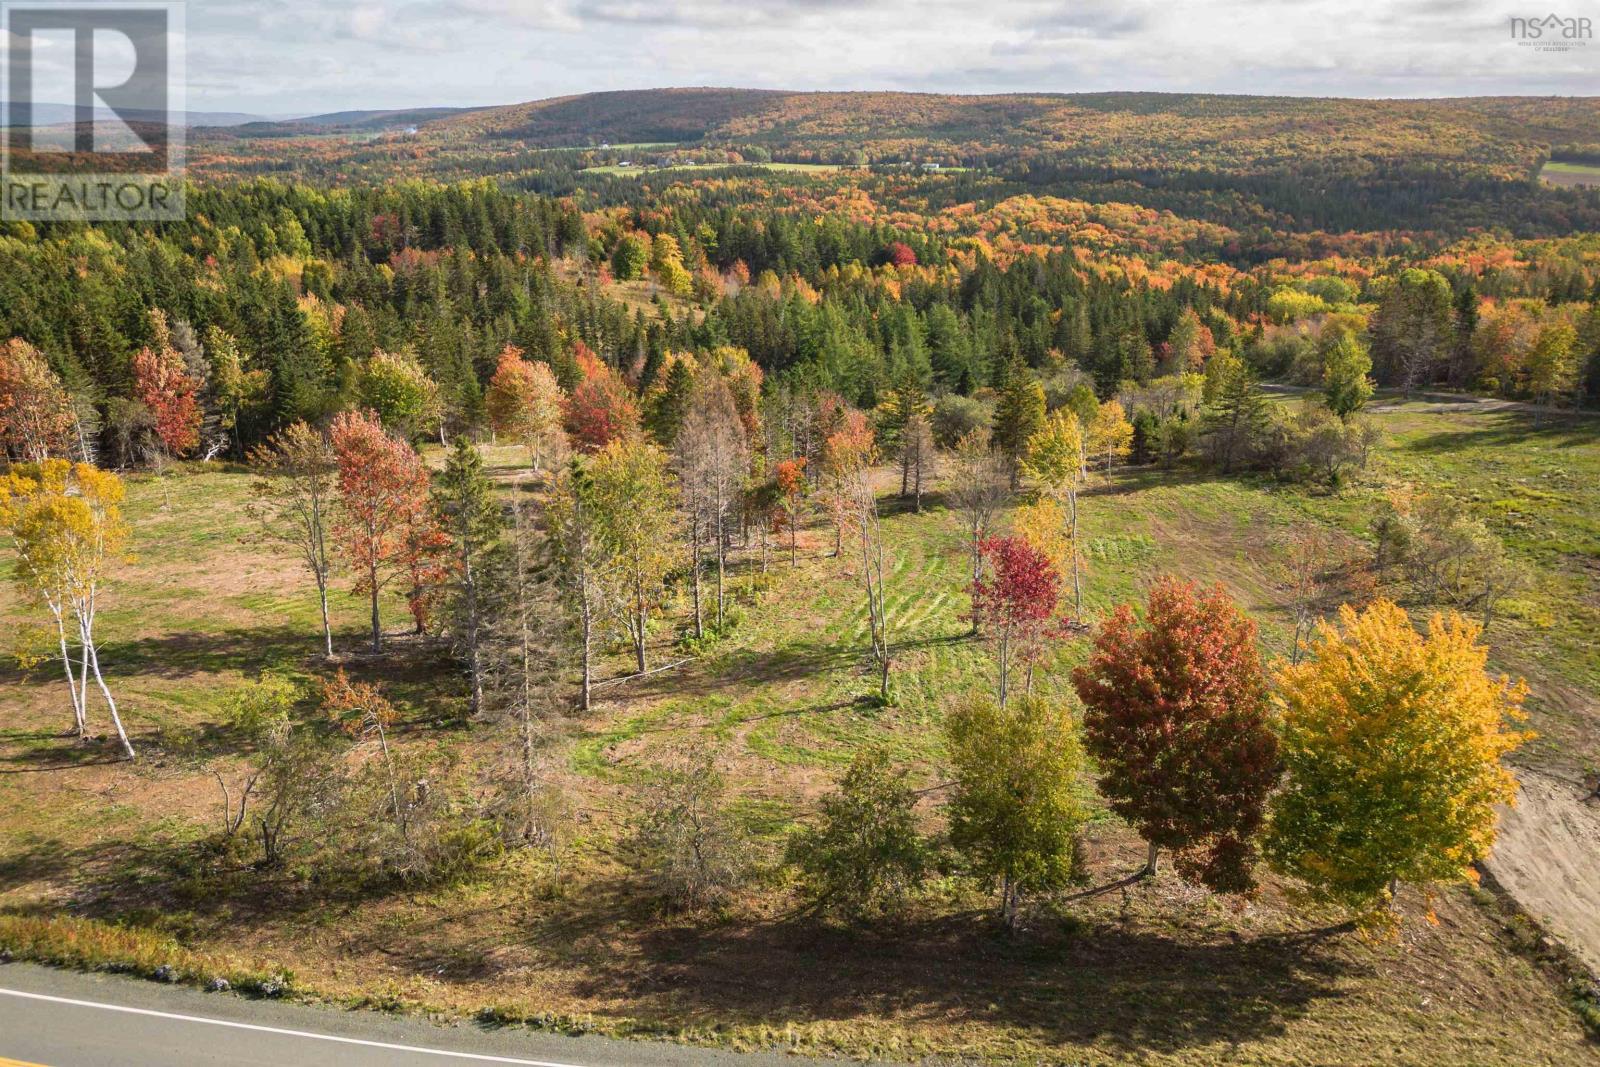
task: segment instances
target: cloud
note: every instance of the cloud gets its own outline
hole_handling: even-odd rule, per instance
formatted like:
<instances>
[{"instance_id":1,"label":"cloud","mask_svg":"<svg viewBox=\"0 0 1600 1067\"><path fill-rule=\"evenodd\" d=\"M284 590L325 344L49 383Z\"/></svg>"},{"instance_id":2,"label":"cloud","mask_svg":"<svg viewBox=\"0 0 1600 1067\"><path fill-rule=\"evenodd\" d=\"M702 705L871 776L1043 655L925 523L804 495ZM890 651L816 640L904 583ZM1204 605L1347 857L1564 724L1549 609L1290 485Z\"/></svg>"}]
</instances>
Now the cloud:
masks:
<instances>
[{"instance_id":1,"label":"cloud","mask_svg":"<svg viewBox=\"0 0 1600 1067\"><path fill-rule=\"evenodd\" d=\"M1039 39L1078 38L1103 39L1129 37L1147 30L1151 25L1153 13L1148 7L1114 0L1071 0L1025 24Z\"/></svg>"},{"instance_id":2,"label":"cloud","mask_svg":"<svg viewBox=\"0 0 1600 1067\"><path fill-rule=\"evenodd\" d=\"M1518 48L1509 40L1501 0L1411 0L1363 9L1344 0L1193 0L1161 5L1152 0L619 0L275 0L209 0L188 7L191 106L222 110L305 110L506 102L606 89L709 84L806 89L879 88L938 91L1076 91L1124 89L1374 96L1529 92L1593 94L1600 82L1600 41L1563 55Z\"/></svg>"}]
</instances>

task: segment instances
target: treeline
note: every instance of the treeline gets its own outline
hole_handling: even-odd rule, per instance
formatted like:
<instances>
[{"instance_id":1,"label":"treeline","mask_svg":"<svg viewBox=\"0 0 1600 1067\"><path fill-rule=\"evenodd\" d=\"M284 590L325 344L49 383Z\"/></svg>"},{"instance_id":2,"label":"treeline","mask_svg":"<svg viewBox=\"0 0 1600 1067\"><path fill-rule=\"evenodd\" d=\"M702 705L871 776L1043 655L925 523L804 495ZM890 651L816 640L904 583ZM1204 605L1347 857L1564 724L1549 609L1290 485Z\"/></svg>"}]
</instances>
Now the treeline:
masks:
<instances>
[{"instance_id":1,"label":"treeline","mask_svg":"<svg viewBox=\"0 0 1600 1067\"><path fill-rule=\"evenodd\" d=\"M814 218L786 210L751 211L738 192L581 216L570 204L471 183L325 192L270 183L195 191L190 219L160 227L13 227L0 241L0 328L14 377L27 371L21 345L38 354L67 401L79 456L144 463L160 435L148 394L151 366L178 365L203 419L195 440L171 455L235 456L296 419L320 425L342 408L383 406L375 397L395 375L416 377L430 397L408 428L442 437L485 427L484 391L507 344L548 365L566 390L579 384L578 347L598 355L639 399L660 388L674 354L742 348L775 386L833 392L867 409L905 378L931 394L984 397L1019 364L1043 380L1055 406L1084 374L1101 400L1183 373L1202 373L1214 352L1237 353L1261 376L1320 384L1326 354L1346 332L1370 352L1377 383L1410 389L1439 383L1560 403L1600 391L1600 341L1591 271L1581 249L1554 248L1517 271L1474 264L1475 250L1436 257L1434 267L1371 273L1355 283L1335 274L1279 280L1277 273L1133 278L1068 248L1019 254L999 262L933 234L826 213ZM652 308L624 305L612 282L640 284Z\"/></svg>"},{"instance_id":2,"label":"treeline","mask_svg":"<svg viewBox=\"0 0 1600 1067\"><path fill-rule=\"evenodd\" d=\"M239 455L275 428L301 418L319 422L352 402L363 368L376 352L407 353L441 389L446 417L457 426L482 423L481 391L500 349L512 341L547 351L569 336L613 357L636 342L637 324L620 306L556 276L549 262L584 245L582 218L558 202L505 195L491 186L402 184L389 188L328 192L260 183L235 190L194 190L189 219L165 226L34 227L16 223L0 242L0 333L37 349L72 400L82 439L109 452L114 462L134 462L151 413L138 407L137 354L170 346L178 352L209 417L202 449Z\"/></svg>"}]
</instances>

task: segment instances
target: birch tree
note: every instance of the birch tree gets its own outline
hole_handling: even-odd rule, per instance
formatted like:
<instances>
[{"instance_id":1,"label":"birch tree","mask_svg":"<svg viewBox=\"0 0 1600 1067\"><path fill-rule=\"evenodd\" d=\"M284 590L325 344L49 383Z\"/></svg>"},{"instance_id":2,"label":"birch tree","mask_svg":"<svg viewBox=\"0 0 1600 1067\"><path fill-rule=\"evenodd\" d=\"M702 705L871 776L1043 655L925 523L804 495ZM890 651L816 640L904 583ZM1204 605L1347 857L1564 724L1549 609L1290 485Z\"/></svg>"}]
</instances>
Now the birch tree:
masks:
<instances>
[{"instance_id":1,"label":"birch tree","mask_svg":"<svg viewBox=\"0 0 1600 1067\"><path fill-rule=\"evenodd\" d=\"M94 631L104 582L113 565L120 559L129 532L120 512L125 490L120 477L87 464L50 459L42 463L20 465L0 480L0 527L9 535L17 555L16 577L45 603L56 624L59 649L67 682L72 691L75 728L82 735L87 725L88 680L92 676L109 713L123 751L130 760L137 758L101 668ZM75 637L80 657L76 673L71 662L70 639Z\"/></svg>"},{"instance_id":2,"label":"birch tree","mask_svg":"<svg viewBox=\"0 0 1600 1067\"><path fill-rule=\"evenodd\" d=\"M600 540L598 515L594 499L594 485L579 460L574 460L559 477L552 492L545 518L562 600L572 616L578 644L581 676L580 707L586 712L591 708L593 643L606 586L604 579L607 562ZM525 522L525 504L519 503L517 512L519 524ZM519 642L526 642L529 636L525 630L518 635ZM519 561L526 548L519 546Z\"/></svg>"},{"instance_id":3,"label":"birch tree","mask_svg":"<svg viewBox=\"0 0 1600 1067\"><path fill-rule=\"evenodd\" d=\"M646 650L651 609L661 595L664 579L673 562L670 547L676 534L678 492L669 474L667 457L659 448L639 438L613 440L594 455L587 467L592 484L598 539L609 564L602 575L612 611L621 622L634 647L637 670L642 673L647 669Z\"/></svg>"},{"instance_id":4,"label":"birch tree","mask_svg":"<svg viewBox=\"0 0 1600 1067\"><path fill-rule=\"evenodd\" d=\"M747 440L734 398L724 378L709 371L698 376L677 441L678 463L686 500L692 500L697 514L690 516L690 539L695 548L696 625L699 637L699 531L703 530L710 540L717 566L716 605L717 627L722 628L725 616L727 555L730 538L727 524L736 506L747 462Z\"/></svg>"},{"instance_id":5,"label":"birch tree","mask_svg":"<svg viewBox=\"0 0 1600 1067\"><path fill-rule=\"evenodd\" d=\"M971 580L979 579L982 564L981 543L990 534L995 516L1010 496L1008 464L1003 456L991 448L989 430L978 427L959 438L948 468L946 497L961 514L968 541L971 563Z\"/></svg>"},{"instance_id":6,"label":"birch tree","mask_svg":"<svg viewBox=\"0 0 1600 1067\"><path fill-rule=\"evenodd\" d=\"M1044 493L1066 504L1067 541L1069 548L1065 562L1071 572L1074 602L1074 621L1082 621L1082 555L1079 549L1079 494L1085 482L1087 463L1087 450L1084 432L1076 415L1064 409L1049 415L1043 428L1028 440L1026 456L1022 461L1024 471L1039 481Z\"/></svg>"}]
</instances>

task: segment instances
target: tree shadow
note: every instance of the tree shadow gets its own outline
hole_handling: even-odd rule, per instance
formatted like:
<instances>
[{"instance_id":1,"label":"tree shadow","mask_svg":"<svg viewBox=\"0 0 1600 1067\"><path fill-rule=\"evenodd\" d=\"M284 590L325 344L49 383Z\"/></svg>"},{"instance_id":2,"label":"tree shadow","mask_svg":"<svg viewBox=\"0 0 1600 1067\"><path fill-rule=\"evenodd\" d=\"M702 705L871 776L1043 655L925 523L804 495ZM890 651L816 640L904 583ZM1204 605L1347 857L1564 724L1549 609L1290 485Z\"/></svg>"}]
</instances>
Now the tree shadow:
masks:
<instances>
[{"instance_id":1,"label":"tree shadow","mask_svg":"<svg viewBox=\"0 0 1600 1067\"><path fill-rule=\"evenodd\" d=\"M1181 487L1219 481L1236 480L1236 476L1225 476L1192 464L1182 464L1170 467L1155 465L1125 466L1098 473L1096 480L1082 490L1081 496L1088 498L1131 496L1156 487Z\"/></svg>"},{"instance_id":2,"label":"tree shadow","mask_svg":"<svg viewBox=\"0 0 1600 1067\"><path fill-rule=\"evenodd\" d=\"M635 1010L708 1026L725 1024L780 1027L787 1023L845 1022L868 1014L945 1025L982 1022L1056 1046L1109 1045L1127 1054L1187 1050L1268 1038L1339 992L1339 982L1355 966L1335 948L1331 931L1281 933L1247 938L1191 932L1176 936L1107 923L1082 928L1059 927L1012 937L970 913L864 927L840 927L803 913L774 921L710 926L689 921L646 924L627 952L587 961L576 993L601 999L627 997ZM535 937L543 943L582 935L566 922L541 923Z\"/></svg>"},{"instance_id":3,"label":"tree shadow","mask_svg":"<svg viewBox=\"0 0 1600 1067\"><path fill-rule=\"evenodd\" d=\"M0 854L0 895L36 882L53 882L82 868L88 850L70 848L54 838L39 838L29 843Z\"/></svg>"},{"instance_id":4,"label":"tree shadow","mask_svg":"<svg viewBox=\"0 0 1600 1067\"><path fill-rule=\"evenodd\" d=\"M774 649L740 648L713 654L708 661L688 664L680 671L669 671L621 682L615 689L633 698L703 696L754 681L777 683L798 681L854 663L865 654L864 648L842 646L821 640L788 641Z\"/></svg>"},{"instance_id":5,"label":"tree shadow","mask_svg":"<svg viewBox=\"0 0 1600 1067\"><path fill-rule=\"evenodd\" d=\"M180 679L197 675L235 671L253 675L265 669L320 660L318 634L297 626L237 627L219 631L170 633L129 640L104 641L99 648L101 666L109 681L132 675L165 679Z\"/></svg>"},{"instance_id":6,"label":"tree shadow","mask_svg":"<svg viewBox=\"0 0 1600 1067\"><path fill-rule=\"evenodd\" d=\"M1482 416L1482 424L1469 428L1436 432L1411 441L1404 446L1409 451L1426 454L1454 452L1466 449L1495 449L1526 444L1532 441L1554 448L1576 448L1600 444L1600 419L1590 415L1557 414L1547 413L1538 416L1522 411L1500 411Z\"/></svg>"}]
</instances>

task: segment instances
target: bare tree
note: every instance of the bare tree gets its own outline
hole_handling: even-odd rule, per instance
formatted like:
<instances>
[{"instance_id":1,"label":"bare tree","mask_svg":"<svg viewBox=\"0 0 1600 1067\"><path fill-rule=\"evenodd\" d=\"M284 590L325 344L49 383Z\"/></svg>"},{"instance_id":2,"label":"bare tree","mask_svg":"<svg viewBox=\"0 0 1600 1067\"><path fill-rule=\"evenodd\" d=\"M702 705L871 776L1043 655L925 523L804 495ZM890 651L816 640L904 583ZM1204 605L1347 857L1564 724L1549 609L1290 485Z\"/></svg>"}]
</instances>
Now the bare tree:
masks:
<instances>
[{"instance_id":1,"label":"bare tree","mask_svg":"<svg viewBox=\"0 0 1600 1067\"><path fill-rule=\"evenodd\" d=\"M1299 663L1306 642L1316 625L1333 605L1330 601L1335 592L1333 571L1339 562L1335 542L1330 533L1320 527L1297 532L1291 541L1287 564L1290 599L1295 623L1291 653L1291 663Z\"/></svg>"},{"instance_id":2,"label":"bare tree","mask_svg":"<svg viewBox=\"0 0 1600 1067\"><path fill-rule=\"evenodd\" d=\"M1008 466L1004 457L991 448L988 428L979 428L969 432L958 441L948 469L947 497L961 513L968 536L973 582L980 577L982 568L981 541L989 534L996 514L1010 496Z\"/></svg>"},{"instance_id":3,"label":"bare tree","mask_svg":"<svg viewBox=\"0 0 1600 1067\"><path fill-rule=\"evenodd\" d=\"M593 554L584 550L585 531L580 522L566 520L543 531L532 499L520 478L516 486L500 581L502 600L486 650L489 706L511 729L514 770L504 791L520 839L554 850L563 815L561 795L554 785L547 751L560 663L574 643L561 630L559 612L550 610L552 600L568 593L577 610L580 645L585 641L583 599L595 593L585 589L581 563ZM587 658L585 654L583 700L587 708L589 685ZM576 572L569 567L568 549L580 566ZM570 538L563 546L553 541L556 535ZM547 567L553 551L559 566Z\"/></svg>"},{"instance_id":4,"label":"bare tree","mask_svg":"<svg viewBox=\"0 0 1600 1067\"><path fill-rule=\"evenodd\" d=\"M883 538L875 494L871 485L870 468L863 462L850 476L849 482L853 506L850 524L858 535L861 554L861 575L869 613L869 631L872 658L878 669L880 698L887 701L889 693L889 677L892 663L886 600Z\"/></svg>"},{"instance_id":5,"label":"bare tree","mask_svg":"<svg viewBox=\"0 0 1600 1067\"><path fill-rule=\"evenodd\" d=\"M907 485L913 497L915 512L921 513L924 485L934 477L936 454L930 423L922 411L914 411L907 419L901 431L900 444L903 484Z\"/></svg>"},{"instance_id":6,"label":"bare tree","mask_svg":"<svg viewBox=\"0 0 1600 1067\"><path fill-rule=\"evenodd\" d=\"M603 594L602 570L606 557L600 543L599 526L592 497L593 488L582 468L575 462L557 478L546 513L547 528L562 599L572 616L578 647L581 673L580 706L586 713L591 707L593 642ZM524 657L533 655L530 634L525 628L519 638ZM526 515L519 515L517 539L523 539Z\"/></svg>"},{"instance_id":7,"label":"bare tree","mask_svg":"<svg viewBox=\"0 0 1600 1067\"><path fill-rule=\"evenodd\" d=\"M692 512L689 525L696 566L695 587L697 637L700 630L700 606L698 568L701 530L710 538L717 565L716 609L718 627L722 626L725 617L727 557L730 540L729 521L738 504L747 461L747 441L734 399L723 376L708 372L698 375L677 440L679 475L684 484L684 503Z\"/></svg>"},{"instance_id":8,"label":"bare tree","mask_svg":"<svg viewBox=\"0 0 1600 1067\"><path fill-rule=\"evenodd\" d=\"M252 482L248 509L261 527L261 539L288 547L298 555L310 571L317 588L327 657L333 656L328 601L328 585L332 562L326 535L327 520L337 489L337 461L326 437L302 421L291 425L251 452L250 459L261 475Z\"/></svg>"},{"instance_id":9,"label":"bare tree","mask_svg":"<svg viewBox=\"0 0 1600 1067\"><path fill-rule=\"evenodd\" d=\"M703 475L704 461L703 449L705 443L699 434L684 433L681 428L675 439L673 461L681 486L680 505L684 519L684 533L689 546L693 628L696 640L704 637L704 618L702 588L703 564L703 539L705 507L701 498L705 487Z\"/></svg>"}]
</instances>

